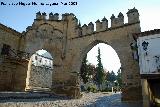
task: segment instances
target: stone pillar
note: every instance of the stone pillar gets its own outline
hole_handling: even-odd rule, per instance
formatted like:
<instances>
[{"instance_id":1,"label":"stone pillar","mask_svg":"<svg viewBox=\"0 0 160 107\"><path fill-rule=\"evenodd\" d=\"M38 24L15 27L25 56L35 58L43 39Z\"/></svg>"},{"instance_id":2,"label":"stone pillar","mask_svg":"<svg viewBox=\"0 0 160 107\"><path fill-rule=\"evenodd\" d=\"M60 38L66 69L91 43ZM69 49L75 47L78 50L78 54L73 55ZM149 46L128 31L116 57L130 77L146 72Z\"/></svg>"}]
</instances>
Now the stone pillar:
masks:
<instances>
[{"instance_id":1,"label":"stone pillar","mask_svg":"<svg viewBox=\"0 0 160 107\"><path fill-rule=\"evenodd\" d=\"M143 107L150 107L149 93L148 84L147 79L141 79L142 89L143 103Z\"/></svg>"},{"instance_id":2,"label":"stone pillar","mask_svg":"<svg viewBox=\"0 0 160 107\"><path fill-rule=\"evenodd\" d=\"M26 84L25 90L29 90L30 89L30 85L29 80L31 76L30 77L31 66L32 62L33 61L29 60L27 73Z\"/></svg>"}]
</instances>

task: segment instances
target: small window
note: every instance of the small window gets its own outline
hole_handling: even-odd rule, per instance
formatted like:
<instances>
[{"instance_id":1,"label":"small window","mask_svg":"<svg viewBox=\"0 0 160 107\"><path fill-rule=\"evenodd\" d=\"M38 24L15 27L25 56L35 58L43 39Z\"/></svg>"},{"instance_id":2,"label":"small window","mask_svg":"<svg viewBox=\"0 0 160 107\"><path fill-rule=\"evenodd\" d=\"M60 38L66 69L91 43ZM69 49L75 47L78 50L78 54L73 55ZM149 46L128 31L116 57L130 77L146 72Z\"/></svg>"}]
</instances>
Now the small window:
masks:
<instances>
[{"instance_id":1,"label":"small window","mask_svg":"<svg viewBox=\"0 0 160 107\"><path fill-rule=\"evenodd\" d=\"M45 64L47 64L47 60L45 60Z\"/></svg>"},{"instance_id":2,"label":"small window","mask_svg":"<svg viewBox=\"0 0 160 107\"><path fill-rule=\"evenodd\" d=\"M2 47L1 55L9 55L9 52L11 48L12 47L6 44L3 44L3 49Z\"/></svg>"},{"instance_id":3,"label":"small window","mask_svg":"<svg viewBox=\"0 0 160 107\"><path fill-rule=\"evenodd\" d=\"M37 60L37 56L35 56L35 60Z\"/></svg>"}]
</instances>

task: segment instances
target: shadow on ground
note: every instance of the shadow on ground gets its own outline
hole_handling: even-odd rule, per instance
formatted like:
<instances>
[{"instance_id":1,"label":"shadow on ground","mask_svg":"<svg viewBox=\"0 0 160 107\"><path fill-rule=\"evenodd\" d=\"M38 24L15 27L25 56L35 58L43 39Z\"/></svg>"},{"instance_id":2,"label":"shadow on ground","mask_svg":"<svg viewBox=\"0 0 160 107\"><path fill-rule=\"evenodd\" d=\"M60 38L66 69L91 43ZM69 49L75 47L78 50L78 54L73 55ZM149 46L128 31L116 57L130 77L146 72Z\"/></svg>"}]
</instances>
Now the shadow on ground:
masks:
<instances>
[{"instance_id":1,"label":"shadow on ground","mask_svg":"<svg viewBox=\"0 0 160 107\"><path fill-rule=\"evenodd\" d=\"M47 101L51 101L62 100L66 100L71 99L71 98L64 96L59 96L52 93L53 94L42 92L33 92L35 93L31 92L0 92L0 103L11 102L32 102Z\"/></svg>"}]
</instances>

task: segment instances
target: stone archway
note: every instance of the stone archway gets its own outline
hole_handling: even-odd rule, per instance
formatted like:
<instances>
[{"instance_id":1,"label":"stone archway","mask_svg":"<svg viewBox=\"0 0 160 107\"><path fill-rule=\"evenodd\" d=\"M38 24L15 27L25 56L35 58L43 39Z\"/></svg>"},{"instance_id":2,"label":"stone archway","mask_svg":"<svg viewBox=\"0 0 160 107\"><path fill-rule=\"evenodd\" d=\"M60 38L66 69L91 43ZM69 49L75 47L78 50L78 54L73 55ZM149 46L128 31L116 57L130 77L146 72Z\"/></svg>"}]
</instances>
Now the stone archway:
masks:
<instances>
[{"instance_id":1,"label":"stone archway","mask_svg":"<svg viewBox=\"0 0 160 107\"><path fill-rule=\"evenodd\" d=\"M120 70L121 66L120 60L115 50L107 43L101 40L95 40L86 47L83 52L84 52L81 57L84 60L81 63L80 78L81 81L80 81L82 88L82 90L87 90L87 88L91 86L92 87L96 87L94 88L99 89L98 85L96 80L97 78L97 69L96 69L98 65L97 57L99 54L98 55L98 50L100 50L101 64L102 62L105 77L104 78L103 84L101 84L102 87L100 89L103 90L111 88L110 86L109 88L107 84L111 84L113 82L107 82L109 79L107 74L114 72L116 76L118 70ZM89 71L89 72L86 71L90 70ZM86 70L87 69L89 70Z\"/></svg>"},{"instance_id":2,"label":"stone archway","mask_svg":"<svg viewBox=\"0 0 160 107\"><path fill-rule=\"evenodd\" d=\"M108 20L105 18L103 18L101 23L98 19L96 22L96 29L94 32L94 26L92 22L87 25L86 24L81 27L78 23L77 18L72 14L63 14L61 19L59 21L57 14L53 15L52 12L49 16L49 19L46 19L46 14L38 13L36 18L34 22L31 27L29 27L25 35L24 40L27 45L23 47L26 52L32 53L40 48L49 49L52 55L54 53L55 60L54 67L54 75L52 81L54 84L53 88L55 93L60 94L72 96L76 97L80 95L79 85L78 80L78 73L79 73L82 60L87 51L92 48L95 44L102 43L106 43L110 45L117 53L121 62L122 70L122 76L123 86L122 95L122 99L127 100L137 100L141 99L141 87L139 71L138 63L132 58L132 51L130 48L130 44L134 41L132 37L132 33L137 33L141 32L138 9L132 8L127 13L128 19L128 23L124 23L124 17L121 11L116 19L114 15L111 16L111 26L112 27L108 28ZM137 90L138 92L133 91Z\"/></svg>"},{"instance_id":3,"label":"stone archway","mask_svg":"<svg viewBox=\"0 0 160 107\"><path fill-rule=\"evenodd\" d=\"M141 31L139 16L138 10L134 8L133 9L129 9L127 13L128 21L127 23L124 23L124 15L120 12L116 18L113 14L111 17L111 27L108 27L108 20L105 18L102 19L102 21L98 20L96 22L96 30L94 30L94 25L91 21L88 25L84 24L82 27L79 23L78 25L78 20L73 13L68 14L68 13L62 15L62 19L57 19L59 18L58 14L49 13L49 19L46 19L46 13L42 13L38 12L36 18L31 26L27 27L26 32L20 33L16 33L13 35L18 35L15 40L17 41L9 45L15 45L14 47L19 50L23 52L32 54L36 51L40 49L45 49L51 53L54 57L54 71L52 76L53 90L56 93L75 97L80 96L80 93L78 79L78 74L80 70L81 63L84 56L92 47L98 43L106 43L110 45L117 53L120 59L122 68L122 76L123 86L122 95L122 99L127 100L137 100L141 99L141 89L140 74L138 64L132 57L132 51L129 45L134 41L132 37L132 33L140 33ZM15 67L15 72L19 68ZM10 41L10 39L6 36ZM7 29L10 30L12 29ZM31 64L31 59L30 62Z\"/></svg>"},{"instance_id":4,"label":"stone archway","mask_svg":"<svg viewBox=\"0 0 160 107\"><path fill-rule=\"evenodd\" d=\"M129 44L133 42L133 38L131 36L132 33L137 32L141 32L139 31L141 30L136 28L140 28L138 23L135 24L129 25L121 28L121 27L116 29L108 30L102 32L98 32L93 34L84 36L77 38L72 39L70 47L70 51L71 49L73 50L68 52L70 53L67 57L67 58L72 58L70 59L67 60L71 60L72 59L72 64L69 66L73 67L69 70L72 72L75 71L79 72L80 70L82 60L85 54L95 45L99 43L106 43L110 45L117 53L121 62L122 76L123 85L122 94L122 99L125 100L139 100L142 98L141 91L140 75L139 72L138 62L135 61L132 56L132 51ZM136 90L138 91L133 91Z\"/></svg>"},{"instance_id":5,"label":"stone archway","mask_svg":"<svg viewBox=\"0 0 160 107\"><path fill-rule=\"evenodd\" d=\"M36 53L32 55L29 61L28 66L26 82L26 85L25 90L28 91L50 91L51 89L52 84L52 80L53 64L53 56L52 58L51 54L44 50L39 50L37 51L36 52Z\"/></svg>"}]
</instances>

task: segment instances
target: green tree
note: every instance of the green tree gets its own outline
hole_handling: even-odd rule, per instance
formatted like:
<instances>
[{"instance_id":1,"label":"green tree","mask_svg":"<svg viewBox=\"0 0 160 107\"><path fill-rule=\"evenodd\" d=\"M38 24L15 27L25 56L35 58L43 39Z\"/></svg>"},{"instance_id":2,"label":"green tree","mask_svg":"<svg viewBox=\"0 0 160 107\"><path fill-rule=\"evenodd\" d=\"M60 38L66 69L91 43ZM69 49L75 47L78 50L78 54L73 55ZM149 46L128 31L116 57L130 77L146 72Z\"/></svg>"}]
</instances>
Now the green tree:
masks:
<instances>
[{"instance_id":1,"label":"green tree","mask_svg":"<svg viewBox=\"0 0 160 107\"><path fill-rule=\"evenodd\" d=\"M122 84L122 76L121 69L119 69L117 73L117 74L116 78L118 83L121 88Z\"/></svg>"},{"instance_id":2,"label":"green tree","mask_svg":"<svg viewBox=\"0 0 160 107\"><path fill-rule=\"evenodd\" d=\"M113 82L116 80L116 76L114 72L112 70L110 74L109 72L108 81Z\"/></svg>"},{"instance_id":3,"label":"green tree","mask_svg":"<svg viewBox=\"0 0 160 107\"><path fill-rule=\"evenodd\" d=\"M87 70L89 76L93 75L92 76L92 77L95 76L96 70L95 65L92 65L90 62L88 65L87 63L87 68L88 72Z\"/></svg>"},{"instance_id":4,"label":"green tree","mask_svg":"<svg viewBox=\"0 0 160 107\"><path fill-rule=\"evenodd\" d=\"M80 70L80 74L82 79L84 83L87 83L89 78L88 73L87 67L88 69L87 64L88 60L87 62L87 56L85 56L82 62L82 65Z\"/></svg>"},{"instance_id":5,"label":"green tree","mask_svg":"<svg viewBox=\"0 0 160 107\"><path fill-rule=\"evenodd\" d=\"M87 58L87 56L85 56L82 62L81 70L80 74L82 79L84 83L86 83L90 80L88 79L91 79L95 76L96 69L95 66L89 63L90 64L86 64L88 63ZM91 77L92 77L92 78L91 78Z\"/></svg>"},{"instance_id":6,"label":"green tree","mask_svg":"<svg viewBox=\"0 0 160 107\"><path fill-rule=\"evenodd\" d=\"M103 66L101 61L101 57L100 48L98 48L98 54L97 59L98 63L96 69L96 81L98 85L98 86L100 90L100 87L105 80L105 76Z\"/></svg>"}]
</instances>

